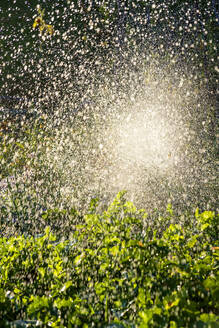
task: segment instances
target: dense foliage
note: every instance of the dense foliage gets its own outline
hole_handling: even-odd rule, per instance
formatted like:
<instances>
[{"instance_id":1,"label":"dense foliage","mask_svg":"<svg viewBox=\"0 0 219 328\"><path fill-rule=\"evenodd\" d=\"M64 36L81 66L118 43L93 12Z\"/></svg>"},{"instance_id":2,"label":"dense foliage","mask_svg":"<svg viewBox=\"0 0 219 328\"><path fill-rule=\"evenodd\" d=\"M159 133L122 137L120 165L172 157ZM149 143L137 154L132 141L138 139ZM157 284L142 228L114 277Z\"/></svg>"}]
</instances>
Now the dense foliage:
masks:
<instances>
[{"instance_id":1,"label":"dense foliage","mask_svg":"<svg viewBox=\"0 0 219 328\"><path fill-rule=\"evenodd\" d=\"M91 201L89 212L80 219L81 224L73 228L69 240L57 239L48 227L43 234L34 237L20 236L0 239L0 261L1 265L0 280L0 314L2 327L32 327L36 325L55 327L201 327L218 327L218 306L219 302L218 275L218 229L219 217L213 212L207 211L193 215L187 213L181 218L175 216L171 206L168 206L166 216L148 217L144 210L137 210L131 202L124 201L124 193L119 193L107 210L98 214L97 200Z\"/></svg>"}]
</instances>

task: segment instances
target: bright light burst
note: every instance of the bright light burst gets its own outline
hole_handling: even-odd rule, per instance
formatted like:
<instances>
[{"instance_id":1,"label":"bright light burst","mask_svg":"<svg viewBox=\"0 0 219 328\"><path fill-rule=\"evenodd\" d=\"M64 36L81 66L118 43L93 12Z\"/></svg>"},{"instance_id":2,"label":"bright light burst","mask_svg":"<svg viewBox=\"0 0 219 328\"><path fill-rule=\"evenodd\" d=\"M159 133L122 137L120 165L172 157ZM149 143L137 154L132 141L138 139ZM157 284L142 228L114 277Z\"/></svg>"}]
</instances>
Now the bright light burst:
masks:
<instances>
[{"instance_id":1,"label":"bright light burst","mask_svg":"<svg viewBox=\"0 0 219 328\"><path fill-rule=\"evenodd\" d=\"M205 9L200 5L179 2L177 10L172 7L173 2L152 0L147 2L132 1L127 7L123 1L88 2L83 6L78 1L55 2L48 6L44 3L37 7L29 1L25 12L28 24L21 26L20 17L23 7L14 1L15 6L0 10L9 21L4 27L1 41L3 65L0 70L3 77L1 93L24 100L9 101L8 107L27 108L41 123L30 145L28 137L23 138L5 137L2 149L4 154L10 154L11 158L6 164L5 155L1 158L1 171L16 174L21 188L22 182L28 199L34 193L33 204L39 203L39 216L42 208L56 206L61 207L74 205L84 207L92 197L111 199L120 189L127 189L130 196L144 207L165 206L169 200L178 207L185 204L215 203L214 187L209 187L215 176L214 160L215 148L214 95L209 83L213 78L210 66L215 67L216 50L211 29L215 23L214 10L209 1ZM33 24L43 32L48 32L52 36L40 35L31 28ZM0 128L10 130L10 124L4 119ZM11 16L18 24L11 33ZM26 127L26 121L21 116L19 126ZM33 205L29 200L27 207L31 210ZM15 171L17 166L22 169ZM176 18L179 12L180 20Z\"/></svg>"},{"instance_id":2,"label":"bright light burst","mask_svg":"<svg viewBox=\"0 0 219 328\"><path fill-rule=\"evenodd\" d=\"M141 166L145 166L146 169L158 169L163 170L171 166L174 150L174 145L177 141L176 132L176 127L173 122L167 122L162 115L162 113L157 113L155 108L148 108L142 109L142 112L137 112L135 107L133 108L129 116L118 124L118 143L115 148L115 150L120 158L128 162L133 165Z\"/></svg>"}]
</instances>

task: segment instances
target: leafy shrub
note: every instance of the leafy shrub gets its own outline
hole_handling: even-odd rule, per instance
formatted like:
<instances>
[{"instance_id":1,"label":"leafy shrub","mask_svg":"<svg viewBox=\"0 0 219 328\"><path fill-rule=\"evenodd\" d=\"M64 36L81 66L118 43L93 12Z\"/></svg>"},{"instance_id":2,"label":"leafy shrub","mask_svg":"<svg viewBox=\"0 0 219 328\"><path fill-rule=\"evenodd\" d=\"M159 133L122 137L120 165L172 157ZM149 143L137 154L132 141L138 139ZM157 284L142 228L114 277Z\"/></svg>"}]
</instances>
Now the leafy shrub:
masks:
<instances>
[{"instance_id":1,"label":"leafy shrub","mask_svg":"<svg viewBox=\"0 0 219 328\"><path fill-rule=\"evenodd\" d=\"M153 219L156 227L156 219L165 224L159 230L152 229L145 210L137 210L133 204L125 200L124 193L119 193L107 210L101 213L97 211L98 201L92 200L89 210L68 240L59 240L48 227L42 236L28 237L20 236L0 239L0 313L2 325L11 327L19 322L25 326L37 324L46 327L195 327L218 327L218 257L216 240L218 217L212 212L196 213L191 224L186 225L178 224L170 223L174 214L169 206L166 217Z\"/></svg>"}]
</instances>

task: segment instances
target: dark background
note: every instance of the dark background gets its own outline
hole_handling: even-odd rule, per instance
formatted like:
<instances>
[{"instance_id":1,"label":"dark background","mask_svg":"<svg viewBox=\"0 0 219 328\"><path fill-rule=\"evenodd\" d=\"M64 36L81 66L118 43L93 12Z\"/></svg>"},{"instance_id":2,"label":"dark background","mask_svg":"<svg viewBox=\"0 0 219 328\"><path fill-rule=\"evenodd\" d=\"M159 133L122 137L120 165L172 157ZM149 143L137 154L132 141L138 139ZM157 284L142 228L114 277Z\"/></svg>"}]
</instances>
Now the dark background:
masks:
<instances>
[{"instance_id":1,"label":"dark background","mask_svg":"<svg viewBox=\"0 0 219 328\"><path fill-rule=\"evenodd\" d=\"M59 89L59 94L63 88L62 76L68 70L68 81L76 81L77 86L74 91L80 97L90 83L96 83L88 72L92 72L99 76L98 80L101 81L101 76L108 74L116 75L122 69L127 67L135 69L135 64L130 59L134 48L144 57L150 52L156 53L167 61L172 54L177 57L179 68L181 62L187 63L192 72L198 71L203 78L208 79L209 89L216 91L216 67L218 24L218 9L215 1L179 1L169 0L161 1L155 0L149 1L129 0L99 1L57 0L43 1L1 0L0 7L0 61L1 65L0 96L11 96L20 98L37 99L42 98L45 92ZM45 9L45 22L54 26L56 33L51 37L43 41L36 30L32 28L34 17L37 13L36 8L38 4Z\"/></svg>"}]
</instances>

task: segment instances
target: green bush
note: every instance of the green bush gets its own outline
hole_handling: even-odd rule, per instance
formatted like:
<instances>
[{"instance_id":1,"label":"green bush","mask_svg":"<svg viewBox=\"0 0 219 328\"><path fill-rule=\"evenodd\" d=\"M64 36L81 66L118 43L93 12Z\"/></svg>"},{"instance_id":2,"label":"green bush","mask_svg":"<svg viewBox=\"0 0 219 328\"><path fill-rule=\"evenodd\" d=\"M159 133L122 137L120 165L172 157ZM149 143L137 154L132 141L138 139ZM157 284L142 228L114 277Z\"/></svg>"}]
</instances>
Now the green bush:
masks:
<instances>
[{"instance_id":1,"label":"green bush","mask_svg":"<svg viewBox=\"0 0 219 328\"><path fill-rule=\"evenodd\" d=\"M171 224L174 214L169 205L166 216L153 218L155 225L158 220L160 229L153 229L149 218L144 210L137 210L133 204L126 201L122 191L105 212L98 214L96 200L92 201L88 212L83 218L81 224L76 226L68 240L57 239L50 229L46 227L45 234L32 237L21 236L0 239L0 314L2 327L31 327L38 325L45 327L182 327L218 327L218 308L219 300L218 277L218 252L216 248L218 241L216 240L219 217L210 211L188 216L190 224L184 225L180 223Z\"/></svg>"}]
</instances>

